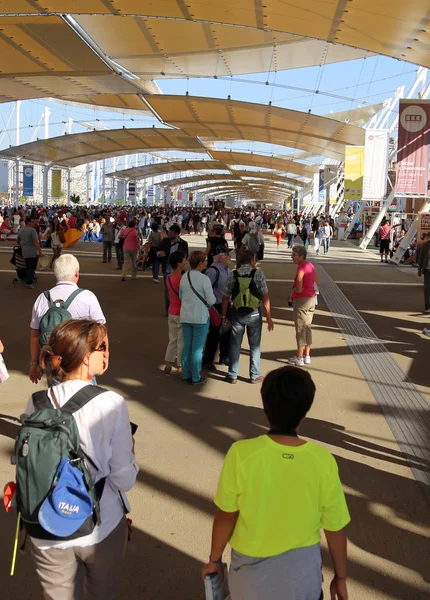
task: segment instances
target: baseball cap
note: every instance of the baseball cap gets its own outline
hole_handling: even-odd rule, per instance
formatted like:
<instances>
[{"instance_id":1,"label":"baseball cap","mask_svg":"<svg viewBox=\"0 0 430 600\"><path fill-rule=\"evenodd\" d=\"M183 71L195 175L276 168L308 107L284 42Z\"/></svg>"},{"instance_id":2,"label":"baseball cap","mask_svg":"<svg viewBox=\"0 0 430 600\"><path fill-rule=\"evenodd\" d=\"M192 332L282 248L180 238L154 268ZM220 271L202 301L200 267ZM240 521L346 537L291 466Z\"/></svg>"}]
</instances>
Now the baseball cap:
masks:
<instances>
[{"instance_id":1,"label":"baseball cap","mask_svg":"<svg viewBox=\"0 0 430 600\"><path fill-rule=\"evenodd\" d=\"M228 247L224 245L217 245L213 253L214 255L225 254L229 254L229 252L230 252Z\"/></svg>"},{"instance_id":2,"label":"baseball cap","mask_svg":"<svg viewBox=\"0 0 430 600\"><path fill-rule=\"evenodd\" d=\"M77 468L73 466L68 458L63 458L57 470L55 477L56 484L52 491L44 501L40 507L38 516L40 525L48 532L58 537L67 537L76 532L85 521L93 513L93 503L88 493L83 477L83 473Z\"/></svg>"}]
</instances>

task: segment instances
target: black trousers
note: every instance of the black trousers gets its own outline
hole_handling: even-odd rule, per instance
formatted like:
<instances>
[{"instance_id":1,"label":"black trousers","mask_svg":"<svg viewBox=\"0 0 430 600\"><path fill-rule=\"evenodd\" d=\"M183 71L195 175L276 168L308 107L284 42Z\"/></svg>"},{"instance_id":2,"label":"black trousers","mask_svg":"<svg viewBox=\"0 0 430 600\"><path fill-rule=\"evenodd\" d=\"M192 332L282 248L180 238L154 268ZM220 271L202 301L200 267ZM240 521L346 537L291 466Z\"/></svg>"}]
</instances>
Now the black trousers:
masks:
<instances>
[{"instance_id":1,"label":"black trousers","mask_svg":"<svg viewBox=\"0 0 430 600\"><path fill-rule=\"evenodd\" d=\"M118 268L122 268L124 263L124 252L122 247L117 243L115 243L115 249L117 262L117 266Z\"/></svg>"},{"instance_id":2,"label":"black trousers","mask_svg":"<svg viewBox=\"0 0 430 600\"><path fill-rule=\"evenodd\" d=\"M26 285L32 285L34 282L35 277L35 273L37 266L38 261L38 257L32 257L30 258L25 258L26 268Z\"/></svg>"},{"instance_id":3,"label":"black trousers","mask_svg":"<svg viewBox=\"0 0 430 600\"><path fill-rule=\"evenodd\" d=\"M203 360L204 365L214 362L215 357L219 343L220 351L220 360L228 359L229 355L230 337L231 329L222 327L223 326L215 327L210 325L205 348ZM222 307L221 303L214 305L217 310L221 314Z\"/></svg>"}]
</instances>

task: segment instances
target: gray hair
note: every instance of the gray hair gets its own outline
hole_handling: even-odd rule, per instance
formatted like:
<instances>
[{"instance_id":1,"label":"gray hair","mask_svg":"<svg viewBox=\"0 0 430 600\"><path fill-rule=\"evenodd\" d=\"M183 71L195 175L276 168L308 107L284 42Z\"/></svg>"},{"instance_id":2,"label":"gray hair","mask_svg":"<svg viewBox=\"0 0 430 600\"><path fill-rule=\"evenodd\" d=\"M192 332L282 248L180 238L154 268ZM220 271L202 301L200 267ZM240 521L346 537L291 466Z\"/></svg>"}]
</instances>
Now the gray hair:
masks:
<instances>
[{"instance_id":1,"label":"gray hair","mask_svg":"<svg viewBox=\"0 0 430 600\"><path fill-rule=\"evenodd\" d=\"M292 253L298 256L300 256L304 258L306 261L307 255L307 251L304 245L295 245L292 250Z\"/></svg>"},{"instance_id":2,"label":"gray hair","mask_svg":"<svg viewBox=\"0 0 430 600\"><path fill-rule=\"evenodd\" d=\"M55 260L54 265L54 274L57 281L71 280L75 277L76 273L80 268L79 263L75 256L68 254L64 254Z\"/></svg>"}]
</instances>

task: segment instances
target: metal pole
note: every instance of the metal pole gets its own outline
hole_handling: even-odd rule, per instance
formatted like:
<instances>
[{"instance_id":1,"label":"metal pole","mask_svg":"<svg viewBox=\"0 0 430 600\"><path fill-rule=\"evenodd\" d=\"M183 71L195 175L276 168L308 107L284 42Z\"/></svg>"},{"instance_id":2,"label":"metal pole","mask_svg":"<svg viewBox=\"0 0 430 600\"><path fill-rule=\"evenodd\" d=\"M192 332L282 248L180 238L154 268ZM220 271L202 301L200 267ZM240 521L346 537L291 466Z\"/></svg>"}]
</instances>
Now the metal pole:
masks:
<instances>
[{"instance_id":1,"label":"metal pole","mask_svg":"<svg viewBox=\"0 0 430 600\"><path fill-rule=\"evenodd\" d=\"M45 105L44 114L44 138L47 139L49 138L49 118L51 113L50 109L46 106Z\"/></svg>"},{"instance_id":2,"label":"metal pole","mask_svg":"<svg viewBox=\"0 0 430 600\"><path fill-rule=\"evenodd\" d=\"M412 240L415 236L417 232L418 226L418 215L411 225L392 258L391 261L396 264L399 264L409 245ZM421 209L421 212L428 212L430 209L430 199L427 198Z\"/></svg>"},{"instance_id":3,"label":"metal pole","mask_svg":"<svg viewBox=\"0 0 430 600\"><path fill-rule=\"evenodd\" d=\"M87 166L86 175L86 203L89 201L90 197L90 169L89 171L90 166L88 162Z\"/></svg>"},{"instance_id":4,"label":"metal pole","mask_svg":"<svg viewBox=\"0 0 430 600\"><path fill-rule=\"evenodd\" d=\"M45 164L43 168L43 207L46 208L48 207L48 181L49 165Z\"/></svg>"},{"instance_id":5,"label":"metal pole","mask_svg":"<svg viewBox=\"0 0 430 600\"><path fill-rule=\"evenodd\" d=\"M366 249L370 241L371 241L388 209L395 197L395 188L394 186L389 195L381 208L380 212L376 216L369 229L366 235L363 239L360 245L360 249Z\"/></svg>"},{"instance_id":6,"label":"metal pole","mask_svg":"<svg viewBox=\"0 0 430 600\"><path fill-rule=\"evenodd\" d=\"M102 204L103 208L105 206L106 198L106 163L105 159L103 159L102 168Z\"/></svg>"},{"instance_id":7,"label":"metal pole","mask_svg":"<svg viewBox=\"0 0 430 600\"><path fill-rule=\"evenodd\" d=\"M67 184L67 202L68 206L70 204L71 186L71 171L69 167L68 171Z\"/></svg>"},{"instance_id":8,"label":"metal pole","mask_svg":"<svg viewBox=\"0 0 430 600\"><path fill-rule=\"evenodd\" d=\"M361 200L357 210L345 231L344 236L341 240L345 241L347 240L354 226L358 219L359 219L366 208L367 204L367 200Z\"/></svg>"},{"instance_id":9,"label":"metal pole","mask_svg":"<svg viewBox=\"0 0 430 600\"><path fill-rule=\"evenodd\" d=\"M15 208L19 208L19 169L20 165L18 157L15 162Z\"/></svg>"}]
</instances>

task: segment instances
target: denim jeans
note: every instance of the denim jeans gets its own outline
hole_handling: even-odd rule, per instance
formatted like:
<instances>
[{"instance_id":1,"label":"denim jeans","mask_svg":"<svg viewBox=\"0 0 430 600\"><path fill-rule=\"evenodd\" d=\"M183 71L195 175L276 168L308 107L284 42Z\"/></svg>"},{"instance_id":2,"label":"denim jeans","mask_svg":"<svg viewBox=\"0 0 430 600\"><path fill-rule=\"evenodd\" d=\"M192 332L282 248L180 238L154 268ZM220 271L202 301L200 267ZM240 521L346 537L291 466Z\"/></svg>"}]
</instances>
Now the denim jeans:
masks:
<instances>
[{"instance_id":1,"label":"denim jeans","mask_svg":"<svg viewBox=\"0 0 430 600\"><path fill-rule=\"evenodd\" d=\"M35 273L37 266L38 261L38 257L33 257L29 258L25 258L26 268L26 285L33 285L35 277Z\"/></svg>"},{"instance_id":2,"label":"denim jeans","mask_svg":"<svg viewBox=\"0 0 430 600\"><path fill-rule=\"evenodd\" d=\"M233 309L231 317L231 329L230 348L229 367L228 376L233 379L237 379L238 373L241 347L244 334L246 329L250 350L250 368L249 372L251 380L260 377L260 348L262 328L262 320L261 313L258 311L245 315L241 315Z\"/></svg>"},{"instance_id":3,"label":"denim jeans","mask_svg":"<svg viewBox=\"0 0 430 600\"><path fill-rule=\"evenodd\" d=\"M330 246L330 239L331 238L327 237L323 239L324 252L325 254L328 253Z\"/></svg>"},{"instance_id":4,"label":"denim jeans","mask_svg":"<svg viewBox=\"0 0 430 600\"><path fill-rule=\"evenodd\" d=\"M160 261L156 259L154 259L152 265L152 271L153 279L154 279L158 280L160 265Z\"/></svg>"},{"instance_id":5,"label":"denim jeans","mask_svg":"<svg viewBox=\"0 0 430 600\"><path fill-rule=\"evenodd\" d=\"M196 324L182 323L182 329L184 341L182 352L182 372L184 380L192 380L194 383L200 381L202 364L203 352L209 327L209 318L206 324Z\"/></svg>"},{"instance_id":6,"label":"denim jeans","mask_svg":"<svg viewBox=\"0 0 430 600\"><path fill-rule=\"evenodd\" d=\"M316 237L314 241L314 248L317 254L318 253L319 253L322 240L321 239Z\"/></svg>"}]
</instances>

